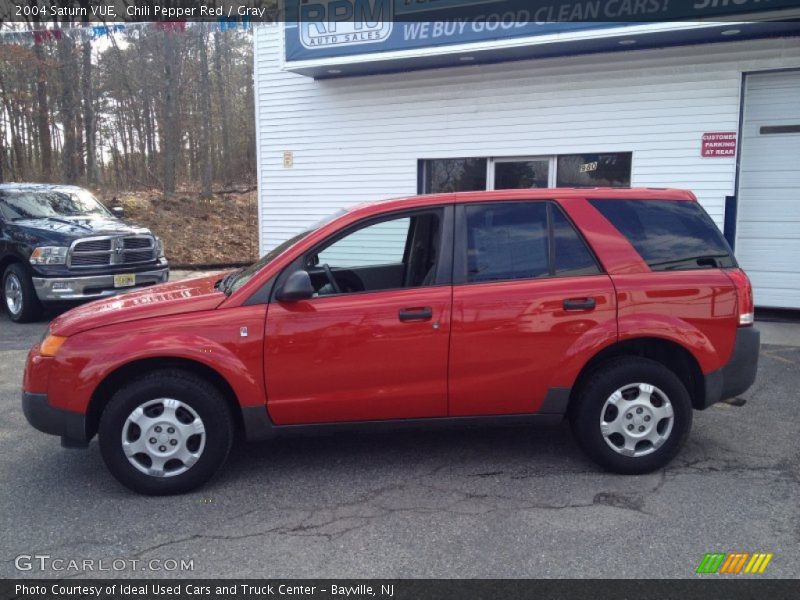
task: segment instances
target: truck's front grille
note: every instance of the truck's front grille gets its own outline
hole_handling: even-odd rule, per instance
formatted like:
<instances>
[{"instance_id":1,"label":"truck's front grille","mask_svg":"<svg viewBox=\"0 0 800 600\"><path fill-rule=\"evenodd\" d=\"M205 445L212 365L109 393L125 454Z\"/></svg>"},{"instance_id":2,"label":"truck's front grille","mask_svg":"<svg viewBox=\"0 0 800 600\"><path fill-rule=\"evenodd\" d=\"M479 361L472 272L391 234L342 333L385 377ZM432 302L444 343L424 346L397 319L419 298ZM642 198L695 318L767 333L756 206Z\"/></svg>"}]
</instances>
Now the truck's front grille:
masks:
<instances>
[{"instance_id":1,"label":"truck's front grille","mask_svg":"<svg viewBox=\"0 0 800 600\"><path fill-rule=\"evenodd\" d=\"M135 251L127 251L123 253L123 262L127 264L128 263L132 263L145 262L153 259L153 250L137 250Z\"/></svg>"},{"instance_id":2,"label":"truck's front grille","mask_svg":"<svg viewBox=\"0 0 800 600\"><path fill-rule=\"evenodd\" d=\"M110 254L106 253L101 254L77 254L73 255L71 263L72 266L87 266L110 265Z\"/></svg>"},{"instance_id":3,"label":"truck's front grille","mask_svg":"<svg viewBox=\"0 0 800 600\"><path fill-rule=\"evenodd\" d=\"M123 239L124 247L126 249L152 249L153 245L152 239L148 237L128 237Z\"/></svg>"},{"instance_id":4,"label":"truck's front grille","mask_svg":"<svg viewBox=\"0 0 800 600\"><path fill-rule=\"evenodd\" d=\"M73 249L73 252L81 253L88 252L98 252L109 251L111 248L111 241L110 237L105 239L94 239L86 241L80 241L76 243Z\"/></svg>"},{"instance_id":5,"label":"truck's front grille","mask_svg":"<svg viewBox=\"0 0 800 600\"><path fill-rule=\"evenodd\" d=\"M70 250L68 261L68 267L91 267L117 265L141 264L156 260L156 246L154 238L148 235L135 235L137 236L98 237L75 241Z\"/></svg>"}]
</instances>

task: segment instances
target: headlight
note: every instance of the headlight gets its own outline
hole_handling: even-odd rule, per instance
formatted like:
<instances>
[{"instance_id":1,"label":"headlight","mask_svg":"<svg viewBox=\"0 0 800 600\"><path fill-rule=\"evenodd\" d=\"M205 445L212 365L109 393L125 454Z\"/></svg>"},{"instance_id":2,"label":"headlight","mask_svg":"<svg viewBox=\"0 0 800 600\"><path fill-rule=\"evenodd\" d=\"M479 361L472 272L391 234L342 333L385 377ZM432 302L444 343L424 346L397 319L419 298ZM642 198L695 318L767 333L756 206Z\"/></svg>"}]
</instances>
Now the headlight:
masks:
<instances>
[{"instance_id":1,"label":"headlight","mask_svg":"<svg viewBox=\"0 0 800 600\"><path fill-rule=\"evenodd\" d=\"M164 258L165 256L165 252L164 243L162 239L158 237L156 237L156 244L158 252L158 258Z\"/></svg>"},{"instance_id":2,"label":"headlight","mask_svg":"<svg viewBox=\"0 0 800 600\"><path fill-rule=\"evenodd\" d=\"M36 265L56 265L65 264L68 249L65 247L36 247L33 251L29 259L29 263Z\"/></svg>"}]
</instances>

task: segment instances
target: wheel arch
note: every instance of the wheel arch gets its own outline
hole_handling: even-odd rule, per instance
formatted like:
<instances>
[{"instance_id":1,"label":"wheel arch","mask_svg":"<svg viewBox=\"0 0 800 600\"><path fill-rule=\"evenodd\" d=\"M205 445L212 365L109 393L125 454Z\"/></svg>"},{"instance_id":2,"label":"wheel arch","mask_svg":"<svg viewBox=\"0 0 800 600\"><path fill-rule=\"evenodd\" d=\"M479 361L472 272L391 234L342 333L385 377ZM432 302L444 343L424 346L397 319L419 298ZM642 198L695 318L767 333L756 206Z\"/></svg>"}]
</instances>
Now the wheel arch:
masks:
<instances>
[{"instance_id":1,"label":"wheel arch","mask_svg":"<svg viewBox=\"0 0 800 600\"><path fill-rule=\"evenodd\" d=\"M0 277L2 277L5 272L6 268L12 264L17 263L23 264L23 262L20 258L15 255L11 254L7 254L0 257Z\"/></svg>"},{"instance_id":2,"label":"wheel arch","mask_svg":"<svg viewBox=\"0 0 800 600\"><path fill-rule=\"evenodd\" d=\"M35 275L33 268L25 257L17 253L12 248L0 257L0 277L1 279L5 271L10 265L15 264L21 265L27 274L32 277Z\"/></svg>"},{"instance_id":3,"label":"wheel arch","mask_svg":"<svg viewBox=\"0 0 800 600\"><path fill-rule=\"evenodd\" d=\"M28 277L33 277L35 274L30 264L24 259L18 255L13 253L8 253L0 258L0 284L6 270L9 266L17 264L21 266L23 270Z\"/></svg>"},{"instance_id":4,"label":"wheel arch","mask_svg":"<svg viewBox=\"0 0 800 600\"><path fill-rule=\"evenodd\" d=\"M132 361L120 366L105 376L95 389L91 396L88 408L86 425L87 433L87 439L91 439L97 432L101 415L116 390L126 383L141 375L155 371L163 370L176 369L191 373L207 380L222 394L233 416L237 434L243 430L243 421L241 407L234 389L223 375L207 365L194 360L175 357L150 357Z\"/></svg>"},{"instance_id":5,"label":"wheel arch","mask_svg":"<svg viewBox=\"0 0 800 600\"><path fill-rule=\"evenodd\" d=\"M641 337L620 341L610 345L597 352L581 369L571 389L568 410L575 405L574 400L580 392L583 385L591 375L606 362L612 359L624 356L636 356L650 359L659 362L676 374L684 384L689 393L694 409L701 409L705 404L705 377L695 356L684 346L669 339L654 337Z\"/></svg>"}]
</instances>

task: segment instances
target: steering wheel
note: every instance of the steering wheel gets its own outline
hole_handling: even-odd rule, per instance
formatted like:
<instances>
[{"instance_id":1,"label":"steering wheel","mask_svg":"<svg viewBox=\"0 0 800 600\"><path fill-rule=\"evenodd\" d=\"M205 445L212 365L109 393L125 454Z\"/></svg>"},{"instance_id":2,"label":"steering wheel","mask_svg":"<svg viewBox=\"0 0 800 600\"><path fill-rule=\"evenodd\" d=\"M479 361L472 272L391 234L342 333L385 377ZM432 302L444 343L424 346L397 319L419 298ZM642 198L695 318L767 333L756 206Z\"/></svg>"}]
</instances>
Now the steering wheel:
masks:
<instances>
[{"instance_id":1,"label":"steering wheel","mask_svg":"<svg viewBox=\"0 0 800 600\"><path fill-rule=\"evenodd\" d=\"M329 282L335 293L339 294L343 293L331 270L328 263L321 265Z\"/></svg>"}]
</instances>

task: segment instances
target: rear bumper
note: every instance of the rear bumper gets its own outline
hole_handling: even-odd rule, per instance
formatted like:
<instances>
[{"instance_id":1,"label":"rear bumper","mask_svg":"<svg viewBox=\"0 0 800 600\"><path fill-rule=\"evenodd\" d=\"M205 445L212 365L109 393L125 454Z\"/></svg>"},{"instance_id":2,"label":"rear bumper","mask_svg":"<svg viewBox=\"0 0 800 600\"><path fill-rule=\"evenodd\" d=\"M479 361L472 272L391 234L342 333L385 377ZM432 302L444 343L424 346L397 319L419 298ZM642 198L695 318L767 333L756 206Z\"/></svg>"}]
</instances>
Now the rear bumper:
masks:
<instances>
[{"instance_id":1,"label":"rear bumper","mask_svg":"<svg viewBox=\"0 0 800 600\"><path fill-rule=\"evenodd\" d=\"M62 437L69 445L80 445L89 441L86 430L86 418L84 414L68 411L54 407L49 404L47 394L31 393L22 391L22 406L23 412L30 425L42 432Z\"/></svg>"},{"instance_id":2,"label":"rear bumper","mask_svg":"<svg viewBox=\"0 0 800 600\"><path fill-rule=\"evenodd\" d=\"M36 293L40 301L48 302L86 300L102 298L111 296L144 286L166 282L169 277L169 267L164 267L151 270L132 273L135 277L135 285L121 288L114 288L114 274L84 276L46 278L40 277L33 277L33 282Z\"/></svg>"},{"instance_id":3,"label":"rear bumper","mask_svg":"<svg viewBox=\"0 0 800 600\"><path fill-rule=\"evenodd\" d=\"M756 379L760 346L760 332L754 327L743 327L738 329L733 351L729 362L722 368L706 375L705 382L705 404L697 408L704 409L717 402L735 397L743 393L750 388Z\"/></svg>"}]
</instances>

